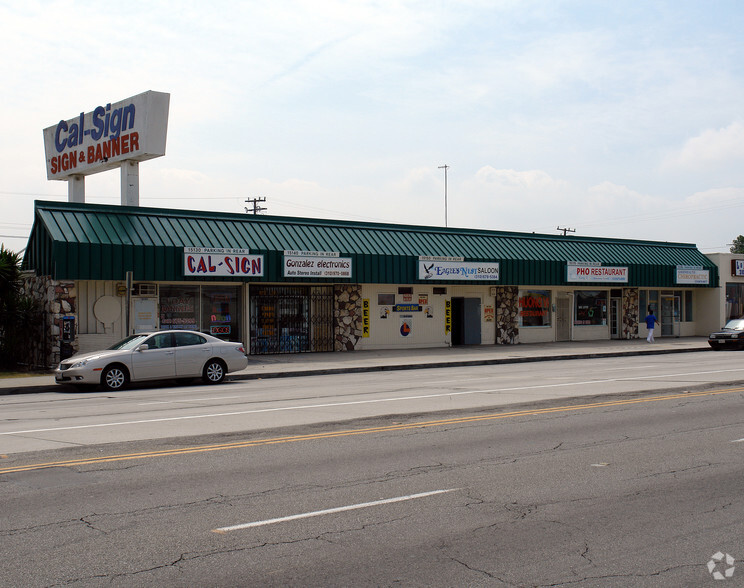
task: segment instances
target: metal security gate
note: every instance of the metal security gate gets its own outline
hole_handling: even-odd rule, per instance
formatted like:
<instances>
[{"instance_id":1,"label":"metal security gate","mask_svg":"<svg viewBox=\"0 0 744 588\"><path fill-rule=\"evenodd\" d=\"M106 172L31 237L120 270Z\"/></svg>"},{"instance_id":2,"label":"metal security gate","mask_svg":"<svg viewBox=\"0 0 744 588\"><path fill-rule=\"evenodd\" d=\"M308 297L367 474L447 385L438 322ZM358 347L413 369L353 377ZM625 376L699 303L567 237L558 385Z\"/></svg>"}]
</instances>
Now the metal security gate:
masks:
<instances>
[{"instance_id":1,"label":"metal security gate","mask_svg":"<svg viewBox=\"0 0 744 588\"><path fill-rule=\"evenodd\" d=\"M250 354L281 354L333 350L333 287L281 286L261 286L250 289Z\"/></svg>"}]
</instances>

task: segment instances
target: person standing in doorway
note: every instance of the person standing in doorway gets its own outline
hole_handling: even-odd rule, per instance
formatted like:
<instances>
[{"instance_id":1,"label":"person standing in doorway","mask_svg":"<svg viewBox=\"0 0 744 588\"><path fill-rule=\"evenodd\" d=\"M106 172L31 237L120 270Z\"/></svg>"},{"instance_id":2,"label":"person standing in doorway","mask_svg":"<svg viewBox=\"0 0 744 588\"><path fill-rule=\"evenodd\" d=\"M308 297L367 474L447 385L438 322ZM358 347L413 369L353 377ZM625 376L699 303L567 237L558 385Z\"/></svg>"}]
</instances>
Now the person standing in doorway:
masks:
<instances>
[{"instance_id":1,"label":"person standing in doorway","mask_svg":"<svg viewBox=\"0 0 744 588\"><path fill-rule=\"evenodd\" d=\"M648 332L647 338L647 342L652 343L654 342L654 329L656 324L659 324L658 318L654 315L651 306L648 309L648 314L645 318Z\"/></svg>"}]
</instances>

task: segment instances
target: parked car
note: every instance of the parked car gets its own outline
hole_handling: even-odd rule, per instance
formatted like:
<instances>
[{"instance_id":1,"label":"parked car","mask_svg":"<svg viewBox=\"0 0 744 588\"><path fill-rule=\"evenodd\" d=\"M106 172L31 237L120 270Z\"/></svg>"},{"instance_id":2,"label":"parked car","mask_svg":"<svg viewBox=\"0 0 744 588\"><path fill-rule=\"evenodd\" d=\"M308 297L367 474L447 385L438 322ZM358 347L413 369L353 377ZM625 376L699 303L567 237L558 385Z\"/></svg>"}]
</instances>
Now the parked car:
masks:
<instances>
[{"instance_id":1,"label":"parked car","mask_svg":"<svg viewBox=\"0 0 744 588\"><path fill-rule=\"evenodd\" d=\"M721 331L714 332L709 335L708 340L709 345L716 351L725 347L738 348L744 348L744 319L734 319L728 321Z\"/></svg>"},{"instance_id":2,"label":"parked car","mask_svg":"<svg viewBox=\"0 0 744 588\"><path fill-rule=\"evenodd\" d=\"M112 391L121 390L131 382L136 382L152 380L201 377L206 383L215 384L222 382L226 374L244 369L249 362L242 343L226 342L212 336L194 331L176 330L166 330L133 335L104 350L76 355L61 362L55 372L56 383L78 385L95 384Z\"/></svg>"}]
</instances>

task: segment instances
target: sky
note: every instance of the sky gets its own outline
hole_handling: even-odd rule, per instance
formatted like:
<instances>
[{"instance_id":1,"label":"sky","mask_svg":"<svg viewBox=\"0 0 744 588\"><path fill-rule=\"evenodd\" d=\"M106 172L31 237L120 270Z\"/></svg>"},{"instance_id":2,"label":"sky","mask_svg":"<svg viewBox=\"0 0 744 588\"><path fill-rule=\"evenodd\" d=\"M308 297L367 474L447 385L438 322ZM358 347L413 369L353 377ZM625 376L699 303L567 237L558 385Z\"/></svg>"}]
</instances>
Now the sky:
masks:
<instances>
[{"instance_id":1,"label":"sky","mask_svg":"<svg viewBox=\"0 0 744 588\"><path fill-rule=\"evenodd\" d=\"M427 0L212 2L137 0L118 2L0 0L0 77L3 81L0 121L0 242L15 252L24 249L33 223L33 200L67 201L67 182L46 180L43 129L103 105L151 90L170 93L166 155L140 164L140 206L245 213L249 198L266 198L264 214L554 234L570 229L572 235L695 243L703 253L725 251L744 230L744 8L741 1ZM119 171L113 170L86 177L86 203L119 205L121 201Z\"/></svg>"}]
</instances>

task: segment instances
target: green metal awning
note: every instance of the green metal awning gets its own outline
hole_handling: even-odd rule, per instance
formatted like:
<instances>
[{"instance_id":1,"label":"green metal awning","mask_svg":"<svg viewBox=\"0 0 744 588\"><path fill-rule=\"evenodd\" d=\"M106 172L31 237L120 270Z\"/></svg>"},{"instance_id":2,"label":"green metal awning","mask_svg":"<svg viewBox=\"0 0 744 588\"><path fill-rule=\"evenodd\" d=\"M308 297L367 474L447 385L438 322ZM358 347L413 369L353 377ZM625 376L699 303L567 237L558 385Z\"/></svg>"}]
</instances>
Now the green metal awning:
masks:
<instances>
[{"instance_id":1,"label":"green metal awning","mask_svg":"<svg viewBox=\"0 0 744 588\"><path fill-rule=\"evenodd\" d=\"M566 262L583 262L628 267L629 281L620 285L666 288L676 287L676 272L678 265L709 270L711 288L718 285L717 266L691 244L433 227L384 224L315 219L175 210L62 202L36 201L35 219L22 267L61 280L123 280L127 271L133 271L135 281L184 281L184 251L185 247L240 248L265 256L265 276L246 280L265 282L327 282L340 280L284 278L281 270L284 250L337 252L353 261L353 283L419 284L418 261L420 256L463 258L467 261L494 261L500 263L500 285L548 286L566 284Z\"/></svg>"}]
</instances>

